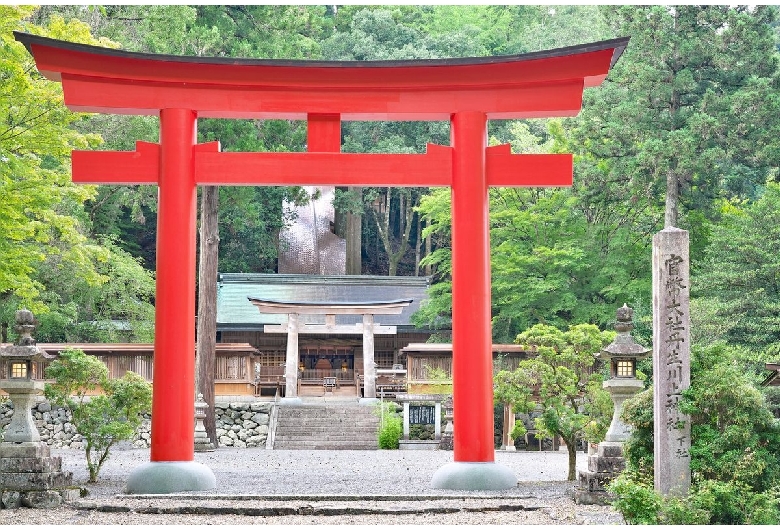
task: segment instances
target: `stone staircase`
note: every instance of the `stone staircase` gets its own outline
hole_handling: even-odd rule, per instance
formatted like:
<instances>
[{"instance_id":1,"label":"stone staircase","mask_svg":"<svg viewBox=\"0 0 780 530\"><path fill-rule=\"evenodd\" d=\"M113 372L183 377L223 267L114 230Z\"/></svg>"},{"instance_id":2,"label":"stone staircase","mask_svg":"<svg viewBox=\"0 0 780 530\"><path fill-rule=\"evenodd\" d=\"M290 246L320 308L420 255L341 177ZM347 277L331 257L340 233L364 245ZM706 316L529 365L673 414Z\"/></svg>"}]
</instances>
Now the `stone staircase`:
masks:
<instances>
[{"instance_id":1,"label":"stone staircase","mask_svg":"<svg viewBox=\"0 0 780 530\"><path fill-rule=\"evenodd\" d=\"M295 406L286 405L278 407L275 439L273 449L299 450L371 450L378 449L378 437L379 419L374 413L374 407L360 405L355 402L314 403Z\"/></svg>"}]
</instances>

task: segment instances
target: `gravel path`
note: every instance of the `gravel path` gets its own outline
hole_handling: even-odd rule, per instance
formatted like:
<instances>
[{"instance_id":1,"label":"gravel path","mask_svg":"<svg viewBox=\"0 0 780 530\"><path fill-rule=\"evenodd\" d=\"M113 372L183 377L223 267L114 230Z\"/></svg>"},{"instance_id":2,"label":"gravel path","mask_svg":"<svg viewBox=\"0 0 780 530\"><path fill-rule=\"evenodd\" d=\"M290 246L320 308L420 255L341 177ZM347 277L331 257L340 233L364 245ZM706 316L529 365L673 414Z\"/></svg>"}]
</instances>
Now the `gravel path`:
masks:
<instances>
[{"instance_id":1,"label":"gravel path","mask_svg":"<svg viewBox=\"0 0 780 530\"><path fill-rule=\"evenodd\" d=\"M405 524L622 524L622 517L609 507L575 505L572 499L573 483L565 481L567 460L566 452L496 452L495 461L512 469L518 478L518 486L510 490L495 492L460 492L431 489L430 480L434 472L453 458L451 451L297 451L223 448L211 453L195 453L195 460L209 466L217 477L217 488L213 491L171 496L127 496L122 494L127 475L137 466L149 460L149 451L122 446L113 452L101 471L98 485L87 485L83 451L53 448L52 453L63 457L63 468L74 472L74 482L88 487L89 495L72 505L49 511L24 509L0 511L0 524L284 524L361 524L372 525ZM585 468L586 455L578 453L578 468Z\"/></svg>"}]
</instances>

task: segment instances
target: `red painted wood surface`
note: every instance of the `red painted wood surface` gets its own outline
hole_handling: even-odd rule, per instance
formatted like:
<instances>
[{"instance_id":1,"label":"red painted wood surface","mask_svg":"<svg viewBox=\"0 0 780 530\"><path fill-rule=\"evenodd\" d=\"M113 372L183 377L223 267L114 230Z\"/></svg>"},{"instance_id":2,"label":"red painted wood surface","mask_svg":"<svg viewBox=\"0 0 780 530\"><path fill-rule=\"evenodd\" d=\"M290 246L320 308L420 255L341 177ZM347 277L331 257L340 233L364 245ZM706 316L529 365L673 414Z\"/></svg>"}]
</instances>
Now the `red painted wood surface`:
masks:
<instances>
[{"instance_id":1,"label":"red painted wood surface","mask_svg":"<svg viewBox=\"0 0 780 530\"><path fill-rule=\"evenodd\" d=\"M454 115L452 121L453 168L452 197L452 293L453 387L454 425L460 425L454 435L454 460L461 462L490 462L494 461L493 420L491 310L488 204L485 151L487 136L487 122L485 113L463 112Z\"/></svg>"},{"instance_id":2,"label":"red painted wood surface","mask_svg":"<svg viewBox=\"0 0 780 530\"><path fill-rule=\"evenodd\" d=\"M196 188L194 180L193 150L196 142L196 115L190 109L164 109L161 113L160 127L161 147L157 234L154 363L154 384L151 433L151 461L191 461L194 457L194 414L195 282L196 210Z\"/></svg>"},{"instance_id":3,"label":"red painted wood surface","mask_svg":"<svg viewBox=\"0 0 780 530\"><path fill-rule=\"evenodd\" d=\"M486 120L577 115L580 109L583 89L600 84L627 44L628 38L518 56L439 60L340 63L159 56L110 50L17 33L16 37L33 54L40 73L62 83L65 102L72 110L121 114L161 115L161 145L139 142L134 152L73 152L73 178L76 183L159 183L156 325L151 459L155 461L188 461L193 459L195 236L195 185L265 185L452 186L453 234L453 369L455 412L455 460L462 462L493 462L493 431L488 204L488 186L564 186L572 183L572 155L512 155L509 146L486 147ZM308 119L308 153L220 153L217 144L194 145L196 117ZM451 120L452 148L428 144L427 154L340 154L341 120Z\"/></svg>"},{"instance_id":4,"label":"red painted wood surface","mask_svg":"<svg viewBox=\"0 0 780 530\"><path fill-rule=\"evenodd\" d=\"M218 151L218 143L199 144L195 149L195 181L197 185L309 185L336 185L375 186L381 183L385 186L450 186L452 181L452 158L451 147L428 144L427 154L364 154L340 153L334 148L330 153L315 142L313 152L303 153L223 153ZM73 182L95 184L156 184L159 170L159 144L138 142L135 152L89 151L73 151ZM570 186L572 182L572 156L568 154L512 154L507 144L486 148L486 168L488 185L492 187L543 186Z\"/></svg>"}]
</instances>

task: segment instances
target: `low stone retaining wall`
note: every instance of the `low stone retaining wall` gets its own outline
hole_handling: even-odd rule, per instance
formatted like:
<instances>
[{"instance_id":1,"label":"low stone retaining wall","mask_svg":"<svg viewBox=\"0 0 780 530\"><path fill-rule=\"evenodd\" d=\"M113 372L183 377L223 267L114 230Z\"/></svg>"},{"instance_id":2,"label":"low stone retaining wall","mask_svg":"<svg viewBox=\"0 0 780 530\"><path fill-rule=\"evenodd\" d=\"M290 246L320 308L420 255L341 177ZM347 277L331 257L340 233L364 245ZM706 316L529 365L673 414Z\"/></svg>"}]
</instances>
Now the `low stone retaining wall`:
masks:
<instances>
[{"instance_id":1,"label":"low stone retaining wall","mask_svg":"<svg viewBox=\"0 0 780 530\"><path fill-rule=\"evenodd\" d=\"M268 436L270 417L273 404L266 402L239 402L223 403L217 402L215 405L216 425L217 438L220 446L247 447L264 447Z\"/></svg>"},{"instance_id":2,"label":"low stone retaining wall","mask_svg":"<svg viewBox=\"0 0 780 530\"><path fill-rule=\"evenodd\" d=\"M270 415L273 404L268 402L233 402L215 404L217 435L220 445L238 447L265 447L269 427ZM40 434L42 441L53 447L70 447L76 449L83 449L83 439L70 421L71 415L66 408L55 408L47 401L40 401L32 410L33 418ZM150 431L151 423L150 417L146 416L145 420L132 439L133 446L140 448L149 448L151 439ZM10 422L14 408L10 401L0 402L0 434Z\"/></svg>"}]
</instances>

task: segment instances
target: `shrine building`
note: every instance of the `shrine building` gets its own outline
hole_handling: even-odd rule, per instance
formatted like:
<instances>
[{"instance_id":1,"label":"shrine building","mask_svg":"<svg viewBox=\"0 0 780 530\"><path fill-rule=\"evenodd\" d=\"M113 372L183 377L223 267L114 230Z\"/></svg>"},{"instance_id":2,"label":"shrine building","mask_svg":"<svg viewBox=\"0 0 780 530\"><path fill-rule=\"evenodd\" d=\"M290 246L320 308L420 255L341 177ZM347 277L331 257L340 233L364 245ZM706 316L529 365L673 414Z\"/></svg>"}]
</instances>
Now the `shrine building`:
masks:
<instances>
[{"instance_id":1,"label":"shrine building","mask_svg":"<svg viewBox=\"0 0 780 530\"><path fill-rule=\"evenodd\" d=\"M426 291L430 284L430 277L275 274L252 274L224 273L219 275L217 294L217 343L248 343L257 350L253 366L258 395L273 395L278 392L282 397L290 397L292 393L286 390L285 370L287 362L294 363L292 372L297 378L295 395L320 395L324 377L336 378L339 393L362 397L365 372L364 334L361 328L364 316L356 310L346 315L344 307L403 301L396 314L378 314L374 315L373 360L379 377L393 373L399 376L406 375L398 352L411 343L427 342L432 332L426 329L417 329L410 319L427 297ZM297 350L290 359L286 311L305 311L313 307L321 307L313 313L301 314L298 325ZM269 301L291 307L273 312L258 307L249 299Z\"/></svg>"}]
</instances>

